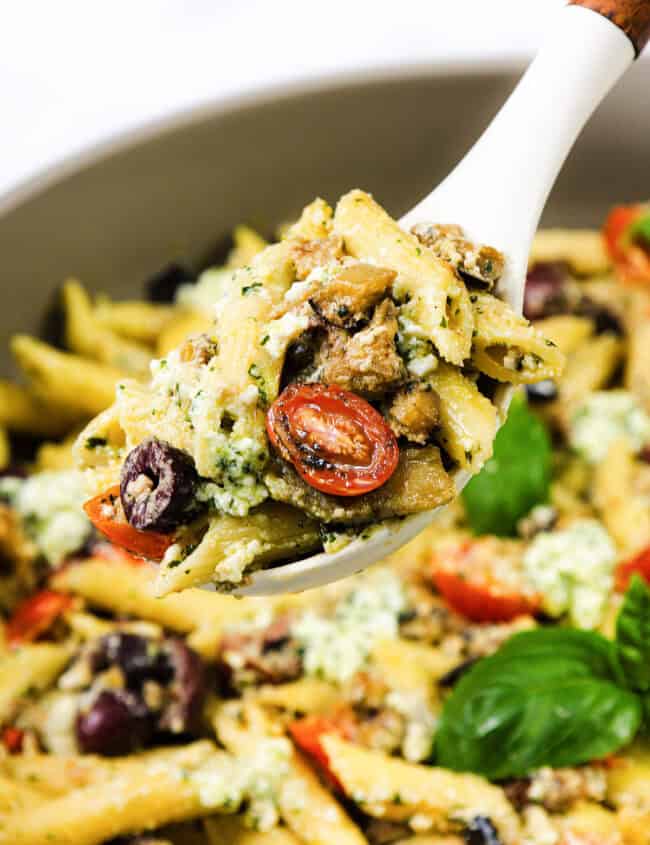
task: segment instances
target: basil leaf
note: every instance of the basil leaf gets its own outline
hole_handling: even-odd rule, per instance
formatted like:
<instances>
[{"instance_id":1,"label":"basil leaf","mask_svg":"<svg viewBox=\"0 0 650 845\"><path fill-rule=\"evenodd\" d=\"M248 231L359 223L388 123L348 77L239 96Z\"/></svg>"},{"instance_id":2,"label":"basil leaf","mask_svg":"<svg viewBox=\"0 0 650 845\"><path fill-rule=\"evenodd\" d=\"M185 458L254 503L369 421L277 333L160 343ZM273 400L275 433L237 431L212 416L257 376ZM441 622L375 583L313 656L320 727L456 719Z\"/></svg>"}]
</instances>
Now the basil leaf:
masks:
<instances>
[{"instance_id":1,"label":"basil leaf","mask_svg":"<svg viewBox=\"0 0 650 845\"><path fill-rule=\"evenodd\" d=\"M490 533L505 536L515 535L518 520L529 512L534 506L548 500L552 454L550 437L543 423L532 414L522 398L516 397L513 401L506 421L495 437L493 456L484 466L479 474L468 483L462 493L471 529L478 534Z\"/></svg>"},{"instance_id":2,"label":"basil leaf","mask_svg":"<svg viewBox=\"0 0 650 845\"><path fill-rule=\"evenodd\" d=\"M629 742L637 733L641 720L641 702L638 696L619 685L620 674L614 645L597 633L567 629L539 629L514 636L494 655L481 661L462 678L445 704L436 739L436 758L440 765L460 771L471 771L493 779L521 777L542 766L571 766L610 754Z\"/></svg>"},{"instance_id":3,"label":"basil leaf","mask_svg":"<svg viewBox=\"0 0 650 845\"><path fill-rule=\"evenodd\" d=\"M630 238L634 241L644 243L650 246L650 212L640 217L631 224L628 231Z\"/></svg>"},{"instance_id":4,"label":"basil leaf","mask_svg":"<svg viewBox=\"0 0 650 845\"><path fill-rule=\"evenodd\" d=\"M616 628L616 639L619 661L623 670L627 686L634 690L644 693L650 691L650 590L641 577L634 575L626 593L623 605L618 616Z\"/></svg>"}]
</instances>

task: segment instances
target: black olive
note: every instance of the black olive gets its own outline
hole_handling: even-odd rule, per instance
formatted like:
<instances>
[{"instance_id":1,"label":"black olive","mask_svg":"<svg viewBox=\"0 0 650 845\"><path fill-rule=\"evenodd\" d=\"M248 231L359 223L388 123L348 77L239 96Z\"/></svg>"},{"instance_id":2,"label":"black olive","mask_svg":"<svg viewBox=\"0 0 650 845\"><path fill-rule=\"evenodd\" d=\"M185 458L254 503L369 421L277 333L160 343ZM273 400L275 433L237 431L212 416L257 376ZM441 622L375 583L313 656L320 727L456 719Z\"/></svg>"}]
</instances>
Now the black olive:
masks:
<instances>
[{"instance_id":1,"label":"black olive","mask_svg":"<svg viewBox=\"0 0 650 845\"><path fill-rule=\"evenodd\" d=\"M147 298L153 302L173 302L176 291L181 284L190 283L196 280L196 275L186 267L178 263L173 262L168 265L150 277L145 283L145 289Z\"/></svg>"},{"instance_id":2,"label":"black olive","mask_svg":"<svg viewBox=\"0 0 650 845\"><path fill-rule=\"evenodd\" d=\"M76 732L78 744L84 753L93 753L111 756L126 754L144 745L151 735L152 726L147 707L140 698L130 691L118 689L114 690L106 689L100 692L88 712L79 714L76 723Z\"/></svg>"},{"instance_id":3,"label":"black olive","mask_svg":"<svg viewBox=\"0 0 650 845\"><path fill-rule=\"evenodd\" d=\"M548 402L556 399L558 395L558 389L556 383L551 379L546 379L542 381L534 384L530 384L526 386L526 392L528 399L534 402Z\"/></svg>"},{"instance_id":4,"label":"black olive","mask_svg":"<svg viewBox=\"0 0 650 845\"><path fill-rule=\"evenodd\" d=\"M167 637L161 646L174 675L169 688L170 696L169 703L161 715L158 725L159 729L173 733L183 733L196 727L200 720L206 689L204 665L202 659L179 638Z\"/></svg>"},{"instance_id":5,"label":"black olive","mask_svg":"<svg viewBox=\"0 0 650 845\"><path fill-rule=\"evenodd\" d=\"M157 643L135 634L116 632L101 638L92 660L93 671L100 672L114 665L119 667L129 688L139 690L146 679L165 684L171 680L173 671L165 655Z\"/></svg>"},{"instance_id":6,"label":"black olive","mask_svg":"<svg viewBox=\"0 0 650 845\"><path fill-rule=\"evenodd\" d=\"M131 525L140 530L170 531L188 520L193 502L193 496L198 477L192 458L187 454L165 442L152 437L142 442L128 454L121 471L120 496L125 515Z\"/></svg>"},{"instance_id":7,"label":"black olive","mask_svg":"<svg viewBox=\"0 0 650 845\"><path fill-rule=\"evenodd\" d=\"M618 336L623 336L625 333L623 326L617 315L604 306L585 296L579 301L574 310L575 315L586 317L594 321L596 334L602 334L606 332L612 333Z\"/></svg>"},{"instance_id":8,"label":"black olive","mask_svg":"<svg viewBox=\"0 0 650 845\"><path fill-rule=\"evenodd\" d=\"M558 262L539 262L532 267L527 275L524 297L523 312L526 318L534 320L560 313L565 313L568 307L564 287L568 277L566 265Z\"/></svg>"},{"instance_id":9,"label":"black olive","mask_svg":"<svg viewBox=\"0 0 650 845\"><path fill-rule=\"evenodd\" d=\"M490 819L484 816L476 816L470 823L464 831L464 838L466 845L502 845L495 827Z\"/></svg>"}]
</instances>

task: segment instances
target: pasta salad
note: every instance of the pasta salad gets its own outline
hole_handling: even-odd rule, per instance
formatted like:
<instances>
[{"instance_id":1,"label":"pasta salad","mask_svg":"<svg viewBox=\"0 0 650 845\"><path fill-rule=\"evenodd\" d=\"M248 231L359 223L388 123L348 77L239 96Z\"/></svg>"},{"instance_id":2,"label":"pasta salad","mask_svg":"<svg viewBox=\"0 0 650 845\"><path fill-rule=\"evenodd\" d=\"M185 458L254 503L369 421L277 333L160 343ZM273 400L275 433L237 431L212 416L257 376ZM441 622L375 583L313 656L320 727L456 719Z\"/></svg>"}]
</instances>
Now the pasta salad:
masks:
<instances>
[{"instance_id":1,"label":"pasta salad","mask_svg":"<svg viewBox=\"0 0 650 845\"><path fill-rule=\"evenodd\" d=\"M455 496L453 470L477 472L490 456L499 418L493 399L502 384L529 384L559 375L564 358L558 347L495 295L505 260L494 248L469 244L458 226L421 225L406 233L368 194L356 190L341 197L334 212L322 199L311 203L278 243L266 247L236 271L209 271L211 309L217 317L206 332L191 336L151 365L152 379L147 383L134 379L118 382L116 402L85 428L76 445L77 458L96 497L85 506L94 525L114 542L159 562L158 589L160 595L211 581L224 591L240 585L254 569L339 547L385 520L394 520L447 503Z\"/></svg>"},{"instance_id":2,"label":"pasta salad","mask_svg":"<svg viewBox=\"0 0 650 845\"><path fill-rule=\"evenodd\" d=\"M165 357L186 338L210 330L200 298L212 299L222 271L210 271L197 286L178 265L153 280L154 295L177 289L172 303L93 301L77 281L63 286L65 350L22 335L11 346L27 377L25 385L0 380L0 420L6 433L0 482L0 843L10 845L606 845L650 844L650 747L647 742L650 669L650 278L640 258L650 252L646 206L616 208L603 231L549 230L538 233L531 256L524 310L540 336L550 338L569 361L563 373L529 385L516 396L484 468L416 541L364 574L304 594L243 599L191 587L158 598L156 566L101 537L88 518L83 473L74 467L74 451L108 451L108 430L86 429L88 418L111 407L115 385ZM247 265L262 244L253 231L239 229L229 262Z\"/></svg>"}]
</instances>

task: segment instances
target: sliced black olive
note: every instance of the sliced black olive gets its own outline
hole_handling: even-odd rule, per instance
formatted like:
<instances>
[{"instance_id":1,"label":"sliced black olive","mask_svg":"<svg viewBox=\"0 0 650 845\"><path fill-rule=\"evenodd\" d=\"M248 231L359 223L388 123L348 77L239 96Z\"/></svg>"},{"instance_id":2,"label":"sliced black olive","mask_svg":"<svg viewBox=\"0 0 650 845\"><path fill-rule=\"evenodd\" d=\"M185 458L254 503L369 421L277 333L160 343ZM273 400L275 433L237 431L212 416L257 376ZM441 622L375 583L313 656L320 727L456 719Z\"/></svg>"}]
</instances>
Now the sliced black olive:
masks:
<instances>
[{"instance_id":1,"label":"sliced black olive","mask_svg":"<svg viewBox=\"0 0 650 845\"><path fill-rule=\"evenodd\" d=\"M198 479L193 460L189 455L166 442L152 437L142 442L129 453L122 467L120 489L121 502L128 522L134 527L140 530L170 531L188 520L193 502L193 495Z\"/></svg>"},{"instance_id":2,"label":"sliced black olive","mask_svg":"<svg viewBox=\"0 0 650 845\"><path fill-rule=\"evenodd\" d=\"M523 312L525 317L531 320L536 320L556 314L566 312L568 306L564 288L568 278L566 265L559 262L537 262L529 271L527 275L524 297Z\"/></svg>"},{"instance_id":3,"label":"sliced black olive","mask_svg":"<svg viewBox=\"0 0 650 845\"><path fill-rule=\"evenodd\" d=\"M581 298L574 310L575 315L586 317L594 321L596 334L602 334L606 332L612 333L618 336L622 336L626 333L623 326L617 315L604 306L585 296Z\"/></svg>"},{"instance_id":4,"label":"sliced black olive","mask_svg":"<svg viewBox=\"0 0 650 845\"><path fill-rule=\"evenodd\" d=\"M145 289L148 300L154 302L173 302L176 291L181 284L190 283L195 281L196 277L194 273L186 267L174 261L150 277L145 283Z\"/></svg>"},{"instance_id":5,"label":"sliced black olive","mask_svg":"<svg viewBox=\"0 0 650 845\"><path fill-rule=\"evenodd\" d=\"M485 816L476 816L470 823L464 832L464 839L467 845L502 845L495 827L491 820Z\"/></svg>"},{"instance_id":6,"label":"sliced black olive","mask_svg":"<svg viewBox=\"0 0 650 845\"><path fill-rule=\"evenodd\" d=\"M173 671L165 655L157 643L139 635L122 632L115 632L101 638L92 660L93 670L99 672L114 666L119 667L125 678L126 685L131 689L140 690L146 679L165 684L172 679Z\"/></svg>"},{"instance_id":7,"label":"sliced black olive","mask_svg":"<svg viewBox=\"0 0 650 845\"><path fill-rule=\"evenodd\" d=\"M108 689L101 691L88 711L78 715L76 723L76 732L78 744L84 753L93 753L109 756L126 754L145 745L152 732L152 725L148 709L140 697L130 691L121 689L111 690Z\"/></svg>"},{"instance_id":8,"label":"sliced black olive","mask_svg":"<svg viewBox=\"0 0 650 845\"><path fill-rule=\"evenodd\" d=\"M529 400L535 402L548 402L556 399L558 395L558 389L556 383L551 379L547 379L534 384L530 384L526 386L526 393Z\"/></svg>"},{"instance_id":9,"label":"sliced black olive","mask_svg":"<svg viewBox=\"0 0 650 845\"><path fill-rule=\"evenodd\" d=\"M169 703L161 715L158 725L159 729L173 733L182 733L193 730L199 723L206 690L205 671L202 659L179 638L169 637L163 643L162 648L172 671L172 678L169 689L170 696Z\"/></svg>"}]
</instances>

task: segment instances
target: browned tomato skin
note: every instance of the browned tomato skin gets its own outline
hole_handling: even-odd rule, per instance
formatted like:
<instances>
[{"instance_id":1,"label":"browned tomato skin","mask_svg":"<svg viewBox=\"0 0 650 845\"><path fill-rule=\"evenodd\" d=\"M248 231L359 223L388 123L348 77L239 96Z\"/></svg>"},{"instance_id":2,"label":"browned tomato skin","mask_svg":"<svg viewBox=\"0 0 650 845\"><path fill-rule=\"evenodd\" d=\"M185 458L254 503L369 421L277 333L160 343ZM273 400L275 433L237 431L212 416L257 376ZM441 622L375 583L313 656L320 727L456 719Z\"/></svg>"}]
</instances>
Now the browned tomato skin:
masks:
<instances>
[{"instance_id":1,"label":"browned tomato skin","mask_svg":"<svg viewBox=\"0 0 650 845\"><path fill-rule=\"evenodd\" d=\"M334 386L315 384L311 385L289 385L276 400L267 413L267 433L272 444L285 460L289 461L308 484L324 493L341 496L358 496L376 489L385 483L396 469L399 458L399 448L394 434L382 416L365 400L353 393Z\"/></svg>"}]
</instances>

